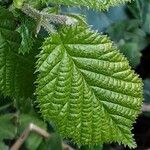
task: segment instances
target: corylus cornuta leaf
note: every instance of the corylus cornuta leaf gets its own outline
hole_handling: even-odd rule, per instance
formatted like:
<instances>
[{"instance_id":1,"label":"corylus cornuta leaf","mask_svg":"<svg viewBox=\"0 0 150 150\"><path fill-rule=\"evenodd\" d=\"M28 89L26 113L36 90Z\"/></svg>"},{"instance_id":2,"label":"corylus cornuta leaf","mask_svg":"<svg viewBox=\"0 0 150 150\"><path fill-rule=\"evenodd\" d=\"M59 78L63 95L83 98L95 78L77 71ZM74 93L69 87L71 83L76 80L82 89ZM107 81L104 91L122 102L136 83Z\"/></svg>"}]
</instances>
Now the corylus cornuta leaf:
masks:
<instances>
[{"instance_id":1,"label":"corylus cornuta leaf","mask_svg":"<svg viewBox=\"0 0 150 150\"><path fill-rule=\"evenodd\" d=\"M60 4L71 6L82 6L94 9L101 10L106 10L110 8L108 7L115 6L119 6L117 5L125 3L128 2L132 1L130 0L54 0L56 1L52 0L39 0L45 3L49 3L47 2L51 3Z\"/></svg>"},{"instance_id":2,"label":"corylus cornuta leaf","mask_svg":"<svg viewBox=\"0 0 150 150\"><path fill-rule=\"evenodd\" d=\"M16 30L16 22L14 17L11 12L8 11L8 10L1 7L0 10L0 90L5 96L9 96L14 98L23 97L31 97L34 90L33 86L34 78L33 72L34 74L34 56L32 51L29 55L24 55L18 54L18 49L20 46L21 38L18 32L14 31Z\"/></svg>"},{"instance_id":3,"label":"corylus cornuta leaf","mask_svg":"<svg viewBox=\"0 0 150 150\"><path fill-rule=\"evenodd\" d=\"M122 143L131 147L135 147L135 143L132 137L131 131L133 122L134 122L141 109L142 99L142 82L130 67L126 58L120 53L107 36L101 35L84 27L77 26L75 27L64 27L57 33L52 34L44 43L37 62L37 71L39 71L39 75L37 81L38 85L36 91L40 109L45 119L49 121L53 121L62 135L73 139L75 143L79 145L115 142Z\"/></svg>"}]
</instances>

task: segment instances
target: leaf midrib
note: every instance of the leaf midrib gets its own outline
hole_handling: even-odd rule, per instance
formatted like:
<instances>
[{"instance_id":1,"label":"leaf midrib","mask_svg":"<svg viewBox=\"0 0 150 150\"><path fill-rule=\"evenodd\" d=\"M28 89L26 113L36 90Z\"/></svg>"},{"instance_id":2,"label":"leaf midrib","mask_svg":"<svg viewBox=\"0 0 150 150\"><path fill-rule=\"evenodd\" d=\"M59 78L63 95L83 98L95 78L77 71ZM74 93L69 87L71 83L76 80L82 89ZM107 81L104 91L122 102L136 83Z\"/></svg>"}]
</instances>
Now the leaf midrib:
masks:
<instances>
[{"instance_id":1,"label":"leaf midrib","mask_svg":"<svg viewBox=\"0 0 150 150\"><path fill-rule=\"evenodd\" d=\"M103 103L101 103L101 102L98 97L98 100L97 97L95 94L95 92L94 92L92 87L90 87L92 86L88 84L82 73L78 67L76 65L71 56L72 55L69 55L65 46L62 42L60 45L62 45L64 48L64 54L66 52L68 56L69 56L73 63L74 67L76 67L76 68L80 73L81 74L83 79L84 79L84 83L85 81L86 83L90 88L92 92L94 95L94 96L97 100L97 101L99 104L100 105L104 108L105 112L106 114L107 112L107 114L111 120L112 120L115 125L120 131L124 136L124 133L120 128L118 125L119 124L115 122L115 120L110 116L115 114L110 114L112 113L108 112ZM119 104L117 104L121 106L123 105ZM124 137L127 139L125 135ZM109 90L108 88L107 90ZM80 123L82 123L81 121ZM92 127L91 128L92 130Z\"/></svg>"}]
</instances>

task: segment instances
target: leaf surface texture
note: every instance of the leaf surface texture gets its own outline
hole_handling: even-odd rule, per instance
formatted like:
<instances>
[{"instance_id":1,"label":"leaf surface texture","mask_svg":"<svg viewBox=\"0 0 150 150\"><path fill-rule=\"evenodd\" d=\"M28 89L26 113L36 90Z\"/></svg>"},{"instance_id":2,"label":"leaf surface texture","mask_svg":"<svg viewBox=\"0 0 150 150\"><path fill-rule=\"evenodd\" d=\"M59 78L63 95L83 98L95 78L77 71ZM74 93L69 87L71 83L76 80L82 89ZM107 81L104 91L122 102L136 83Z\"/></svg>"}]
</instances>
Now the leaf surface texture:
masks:
<instances>
[{"instance_id":1,"label":"leaf surface texture","mask_svg":"<svg viewBox=\"0 0 150 150\"><path fill-rule=\"evenodd\" d=\"M36 83L38 84L36 92L39 104L42 114L46 120L53 121L63 136L71 138L79 145L115 142L122 143L131 147L135 147L135 143L133 140L131 132L132 125L140 111L142 100L142 82L138 77L131 69L126 58L120 53L107 36L101 35L84 27L77 26L75 27L63 27L58 33L54 33L51 37L47 38L42 47L42 50L38 57L37 68L39 75Z\"/></svg>"},{"instance_id":2,"label":"leaf surface texture","mask_svg":"<svg viewBox=\"0 0 150 150\"><path fill-rule=\"evenodd\" d=\"M14 98L23 97L29 97L32 95L34 88L33 90L34 74L33 76L34 70L34 56L32 51L30 55L26 55L18 54L18 48L20 47L21 39L20 35L16 30L17 25L14 17L11 12L1 7L0 12L0 89L2 93L6 96L9 96Z\"/></svg>"}]
</instances>

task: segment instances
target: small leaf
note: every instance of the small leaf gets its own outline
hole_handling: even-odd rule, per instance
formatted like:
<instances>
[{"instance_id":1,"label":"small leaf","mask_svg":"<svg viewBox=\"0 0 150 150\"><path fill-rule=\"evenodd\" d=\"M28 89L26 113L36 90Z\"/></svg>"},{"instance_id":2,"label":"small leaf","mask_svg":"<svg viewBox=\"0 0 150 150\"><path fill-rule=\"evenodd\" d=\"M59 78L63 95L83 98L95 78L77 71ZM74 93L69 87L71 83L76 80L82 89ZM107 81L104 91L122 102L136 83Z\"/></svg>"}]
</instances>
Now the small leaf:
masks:
<instances>
[{"instance_id":1,"label":"small leaf","mask_svg":"<svg viewBox=\"0 0 150 150\"><path fill-rule=\"evenodd\" d=\"M15 11L14 13L15 15L21 23L21 24L17 30L20 34L22 39L21 42L21 44L19 48L19 53L26 54L24 53L28 53L32 50L37 39L35 36L36 28L37 24L33 19L28 17L25 15L21 13L19 12L21 11Z\"/></svg>"},{"instance_id":2,"label":"small leaf","mask_svg":"<svg viewBox=\"0 0 150 150\"><path fill-rule=\"evenodd\" d=\"M149 34L150 34L150 16L149 18L150 14L150 1L147 6L147 10L145 14L143 22L144 22L142 27L145 32Z\"/></svg>"},{"instance_id":3,"label":"small leaf","mask_svg":"<svg viewBox=\"0 0 150 150\"><path fill-rule=\"evenodd\" d=\"M24 53L22 54L28 53L29 53L29 52L32 48L33 44L33 40L32 35L29 30L28 28L24 23L19 29L19 31L21 35L22 39L20 49L19 47L19 52Z\"/></svg>"},{"instance_id":4,"label":"small leaf","mask_svg":"<svg viewBox=\"0 0 150 150\"><path fill-rule=\"evenodd\" d=\"M127 20L125 21L121 21L116 23L112 25L108 28L107 32L112 39L112 40L116 42L116 43L120 49L121 52L127 57L129 61L131 66L134 67L135 67L140 63L140 59L142 55L141 51L148 45L148 40L147 40L145 32L141 29L139 27L140 24L138 20Z\"/></svg>"},{"instance_id":5,"label":"small leaf","mask_svg":"<svg viewBox=\"0 0 150 150\"><path fill-rule=\"evenodd\" d=\"M133 16L134 17L140 21L140 25L143 30L147 33L150 34L150 16L149 18L150 14L150 1L148 0L143 0L145 1L141 0L136 0L136 1L128 5L128 7Z\"/></svg>"},{"instance_id":6,"label":"small leaf","mask_svg":"<svg viewBox=\"0 0 150 150\"><path fill-rule=\"evenodd\" d=\"M16 8L20 9L22 7L23 3L25 0L13 0L13 3Z\"/></svg>"},{"instance_id":7,"label":"small leaf","mask_svg":"<svg viewBox=\"0 0 150 150\"><path fill-rule=\"evenodd\" d=\"M133 123L140 112L142 103L142 82L135 73L131 70L127 60L123 55L119 53L117 49L109 39L108 37L94 32L89 29L84 27L77 26L75 27L64 27L57 33L55 33L44 42L41 53L39 54L39 58L37 62L37 71L39 71L39 75L37 81L38 86L36 92L41 111L44 118L49 121L53 121L56 126L63 137L72 138L74 142L80 145L87 145L112 142L122 143L131 147L135 147L135 143L132 137L131 131Z\"/></svg>"}]
</instances>

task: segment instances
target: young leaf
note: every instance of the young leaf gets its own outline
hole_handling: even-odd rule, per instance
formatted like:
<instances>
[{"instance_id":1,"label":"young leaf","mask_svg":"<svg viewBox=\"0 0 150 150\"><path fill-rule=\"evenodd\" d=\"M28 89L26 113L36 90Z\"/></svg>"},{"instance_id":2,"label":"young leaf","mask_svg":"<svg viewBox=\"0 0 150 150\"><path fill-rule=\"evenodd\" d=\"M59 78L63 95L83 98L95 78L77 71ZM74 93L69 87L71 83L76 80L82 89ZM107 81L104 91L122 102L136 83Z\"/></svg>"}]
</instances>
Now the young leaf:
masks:
<instances>
[{"instance_id":1,"label":"young leaf","mask_svg":"<svg viewBox=\"0 0 150 150\"><path fill-rule=\"evenodd\" d=\"M101 10L105 10L112 6L116 6L120 4L122 4L126 2L130 2L132 0L54 0L56 1L50 0L40 0L45 3L51 2L50 3L60 4L72 6L83 6L94 9Z\"/></svg>"},{"instance_id":2,"label":"young leaf","mask_svg":"<svg viewBox=\"0 0 150 150\"><path fill-rule=\"evenodd\" d=\"M28 28L24 23L21 27L20 25L19 31L22 37L22 40L21 45L19 49L19 52L25 54L25 53L29 53L30 50L32 50L33 42L32 34L30 32Z\"/></svg>"},{"instance_id":3,"label":"young leaf","mask_svg":"<svg viewBox=\"0 0 150 150\"><path fill-rule=\"evenodd\" d=\"M132 13L133 17L134 17L139 20L141 24L140 25L140 26L142 29L143 30L147 33L150 34L150 16L149 18L150 14L150 1L148 0L143 0L145 1L141 0L136 0L136 1L132 3L129 5L128 6L130 12Z\"/></svg>"},{"instance_id":4,"label":"young leaf","mask_svg":"<svg viewBox=\"0 0 150 150\"><path fill-rule=\"evenodd\" d=\"M28 53L33 49L34 45L34 42L38 39L35 36L36 32L35 34L36 30L36 22L32 19L23 14L18 11L14 12L17 14L14 14L18 17L17 18L21 23L21 24L17 30L20 34L22 39L21 42L21 44L19 48L19 53L26 54L24 53Z\"/></svg>"},{"instance_id":5,"label":"young leaf","mask_svg":"<svg viewBox=\"0 0 150 150\"><path fill-rule=\"evenodd\" d=\"M131 70L127 60L113 45L107 36L101 35L90 30L90 29L83 27L78 26L74 27L64 27L59 32L54 34L44 42L41 53L39 54L39 58L37 62L37 71L39 71L39 76L37 80L38 87L37 87L36 91L40 109L45 119L49 121L53 121L62 135L73 139L78 145L83 145L113 142L113 141L127 145L130 147L135 147L135 143L132 137L131 131L133 122L134 122L141 109L142 97L142 82L135 73Z\"/></svg>"},{"instance_id":6,"label":"young leaf","mask_svg":"<svg viewBox=\"0 0 150 150\"><path fill-rule=\"evenodd\" d=\"M13 0L13 3L16 8L21 8L23 4L23 2L26 0Z\"/></svg>"}]
</instances>

